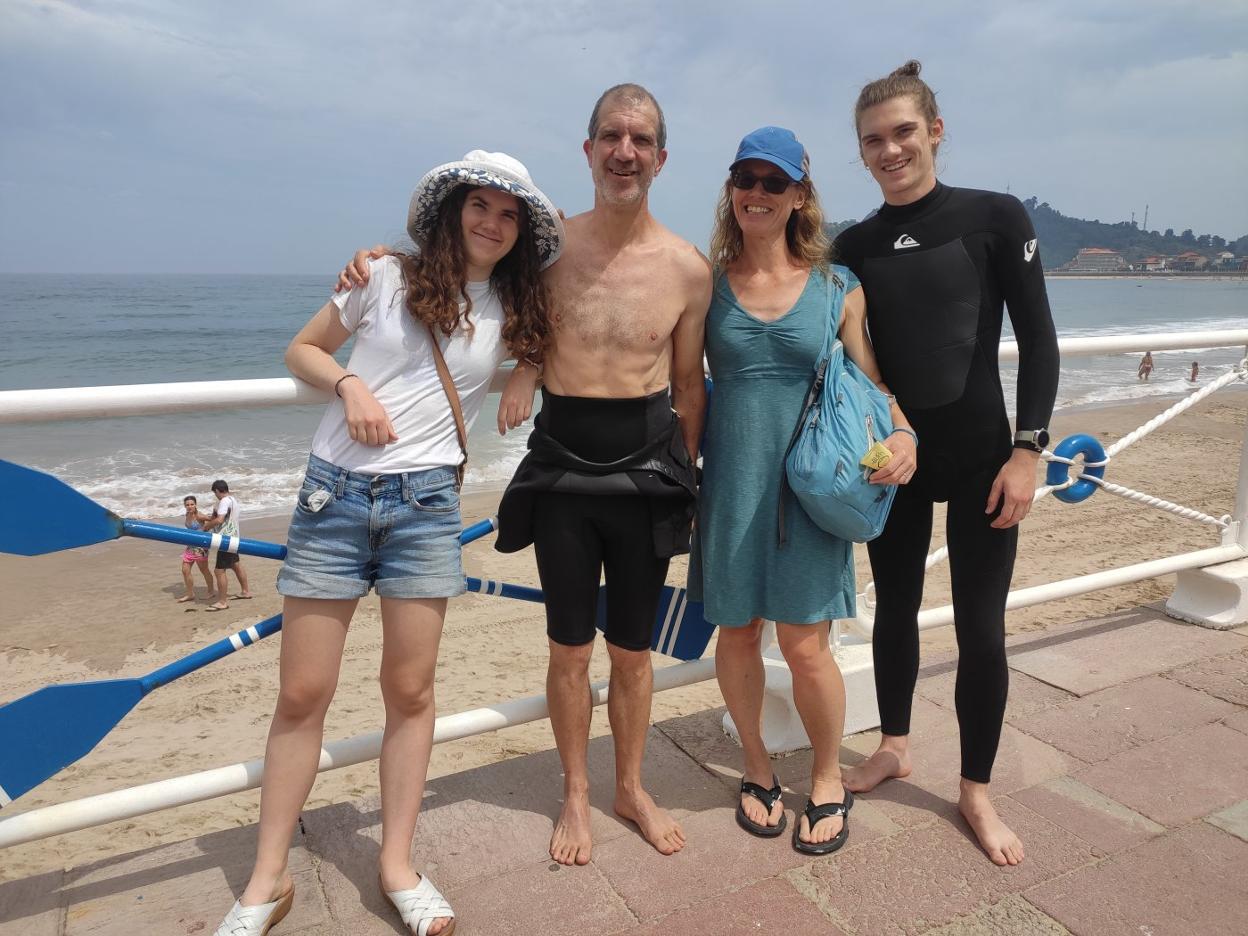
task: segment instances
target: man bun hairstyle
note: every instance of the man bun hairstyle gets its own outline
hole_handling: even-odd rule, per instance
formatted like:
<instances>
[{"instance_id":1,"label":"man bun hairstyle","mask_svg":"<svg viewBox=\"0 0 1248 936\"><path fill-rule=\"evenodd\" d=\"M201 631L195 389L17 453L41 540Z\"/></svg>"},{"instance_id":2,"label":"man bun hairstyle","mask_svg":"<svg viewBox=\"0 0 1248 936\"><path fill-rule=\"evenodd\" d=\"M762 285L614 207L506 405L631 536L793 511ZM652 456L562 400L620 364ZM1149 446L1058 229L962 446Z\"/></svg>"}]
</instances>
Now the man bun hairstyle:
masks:
<instances>
[{"instance_id":1,"label":"man bun hairstyle","mask_svg":"<svg viewBox=\"0 0 1248 936\"><path fill-rule=\"evenodd\" d=\"M913 98L918 109L930 127L940 115L935 94L927 83L919 77L921 70L921 62L911 59L884 77L870 82L863 87L856 102L854 114L856 132L860 131L861 117L867 109L901 96L909 96Z\"/></svg>"}]
</instances>

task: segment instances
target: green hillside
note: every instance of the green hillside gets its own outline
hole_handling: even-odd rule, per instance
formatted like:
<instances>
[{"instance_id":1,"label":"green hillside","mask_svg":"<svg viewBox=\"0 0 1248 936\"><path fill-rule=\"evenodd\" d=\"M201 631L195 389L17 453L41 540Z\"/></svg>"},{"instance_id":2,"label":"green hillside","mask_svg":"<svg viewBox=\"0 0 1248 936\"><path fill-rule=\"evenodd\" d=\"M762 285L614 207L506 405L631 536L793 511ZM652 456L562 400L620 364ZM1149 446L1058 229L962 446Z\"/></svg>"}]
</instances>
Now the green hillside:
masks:
<instances>
[{"instance_id":1,"label":"green hillside","mask_svg":"<svg viewBox=\"0 0 1248 936\"><path fill-rule=\"evenodd\" d=\"M1036 230L1046 268L1054 269L1074 258L1079 249L1087 247L1109 248L1120 252L1129 264L1151 255L1172 256L1191 250L1209 258L1225 250L1242 257L1248 250L1248 234L1230 243L1220 236L1207 234L1195 235L1190 228L1177 235L1171 228L1163 232L1142 230L1130 221L1108 223L1065 216L1047 203L1041 203L1033 196L1023 202Z\"/></svg>"}]
</instances>

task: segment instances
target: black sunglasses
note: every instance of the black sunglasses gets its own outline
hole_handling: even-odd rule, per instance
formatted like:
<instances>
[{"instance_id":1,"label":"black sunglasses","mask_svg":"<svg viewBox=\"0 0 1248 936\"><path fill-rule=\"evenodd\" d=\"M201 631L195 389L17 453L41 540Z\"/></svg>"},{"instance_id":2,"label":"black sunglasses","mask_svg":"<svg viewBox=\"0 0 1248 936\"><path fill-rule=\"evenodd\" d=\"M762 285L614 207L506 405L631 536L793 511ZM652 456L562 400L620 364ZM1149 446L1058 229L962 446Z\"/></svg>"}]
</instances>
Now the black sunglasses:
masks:
<instances>
[{"instance_id":1,"label":"black sunglasses","mask_svg":"<svg viewBox=\"0 0 1248 936\"><path fill-rule=\"evenodd\" d=\"M786 176L773 174L759 176L747 170L732 170L730 176L733 187L746 191L752 190L759 181L767 194L778 195L783 194L790 186L796 183Z\"/></svg>"}]
</instances>

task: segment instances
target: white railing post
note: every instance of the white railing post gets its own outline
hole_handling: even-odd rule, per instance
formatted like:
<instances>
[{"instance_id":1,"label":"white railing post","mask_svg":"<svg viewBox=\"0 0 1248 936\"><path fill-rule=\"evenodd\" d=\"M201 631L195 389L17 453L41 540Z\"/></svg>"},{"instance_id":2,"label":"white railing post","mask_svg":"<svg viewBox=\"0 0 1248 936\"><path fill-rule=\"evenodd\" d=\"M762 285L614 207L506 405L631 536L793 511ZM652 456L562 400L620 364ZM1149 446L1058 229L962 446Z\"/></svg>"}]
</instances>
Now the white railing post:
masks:
<instances>
[{"instance_id":1,"label":"white railing post","mask_svg":"<svg viewBox=\"0 0 1248 936\"><path fill-rule=\"evenodd\" d=\"M1248 557L1220 564L1181 572L1177 575L1175 589L1164 608L1169 616L1212 629L1230 629L1248 623ZM1248 553L1248 425L1241 441L1238 480L1230 525L1223 532L1223 545L1237 545ZM1248 347L1244 353L1248 361Z\"/></svg>"}]
</instances>

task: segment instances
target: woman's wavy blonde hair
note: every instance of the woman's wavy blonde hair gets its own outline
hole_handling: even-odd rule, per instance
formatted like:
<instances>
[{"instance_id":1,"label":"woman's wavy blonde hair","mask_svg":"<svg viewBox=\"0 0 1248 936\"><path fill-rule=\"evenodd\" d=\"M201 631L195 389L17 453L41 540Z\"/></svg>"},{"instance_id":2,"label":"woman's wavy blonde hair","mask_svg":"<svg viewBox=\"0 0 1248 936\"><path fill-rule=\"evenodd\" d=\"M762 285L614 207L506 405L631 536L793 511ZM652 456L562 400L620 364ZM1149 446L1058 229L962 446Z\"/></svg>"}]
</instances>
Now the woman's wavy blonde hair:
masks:
<instances>
[{"instance_id":1,"label":"woman's wavy blonde hair","mask_svg":"<svg viewBox=\"0 0 1248 936\"><path fill-rule=\"evenodd\" d=\"M790 255L801 264L823 269L827 266L831 246L824 227L824 217L820 202L809 173L808 159L803 158L803 179L797 184L804 192L804 204L792 212L786 224L786 242ZM716 212L716 218L710 244L710 258L715 270L722 270L740 258L743 248L743 235L734 213L732 201L733 184L731 172L722 189Z\"/></svg>"}]
</instances>

